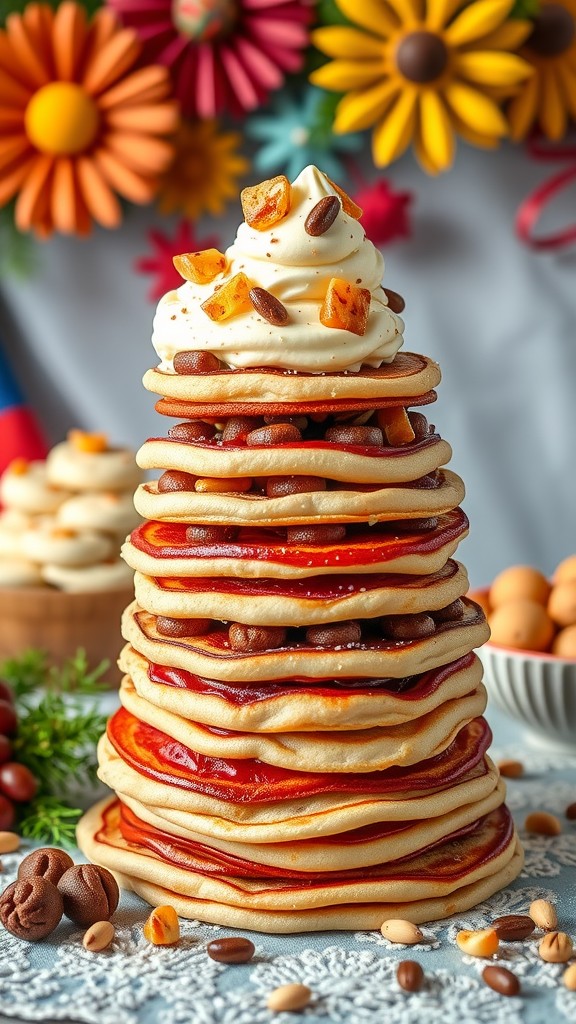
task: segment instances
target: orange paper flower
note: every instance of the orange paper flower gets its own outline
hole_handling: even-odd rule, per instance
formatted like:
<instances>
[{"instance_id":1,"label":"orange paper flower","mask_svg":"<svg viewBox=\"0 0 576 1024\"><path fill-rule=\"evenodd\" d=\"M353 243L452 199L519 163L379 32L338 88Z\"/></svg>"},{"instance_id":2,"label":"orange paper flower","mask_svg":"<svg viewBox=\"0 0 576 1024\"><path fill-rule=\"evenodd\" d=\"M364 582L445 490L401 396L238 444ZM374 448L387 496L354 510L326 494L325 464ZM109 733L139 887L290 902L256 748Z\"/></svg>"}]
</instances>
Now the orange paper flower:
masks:
<instances>
[{"instance_id":1,"label":"orange paper flower","mask_svg":"<svg viewBox=\"0 0 576 1024\"><path fill-rule=\"evenodd\" d=\"M576 119L576 0L543 0L540 9L534 20L534 27L520 53L533 67L534 73L522 86L518 94L510 103L508 110L512 138L516 141L522 139L535 127L539 127L549 139L559 140L565 135L570 118Z\"/></svg>"},{"instance_id":2,"label":"orange paper flower","mask_svg":"<svg viewBox=\"0 0 576 1024\"><path fill-rule=\"evenodd\" d=\"M93 220L110 229L121 223L121 208L116 193L135 203L147 204L155 194L158 178L173 156L173 147L163 136L173 132L178 122L177 106L170 98L168 71L157 65L133 71L141 47L134 31L120 28L112 11L99 9L89 23L84 8L72 0L65 0L55 11L45 4L30 4L22 14L10 13L0 34L0 207L16 196L15 218L18 229L46 237L54 232L89 234Z\"/></svg>"},{"instance_id":3,"label":"orange paper flower","mask_svg":"<svg viewBox=\"0 0 576 1024\"><path fill-rule=\"evenodd\" d=\"M176 149L174 160L161 178L158 195L159 210L164 214L182 213L193 222L207 212L214 216L221 216L227 203L238 196L238 180L249 168L248 161L237 151L242 139L238 133L219 131L217 123L211 120L201 121L183 121L173 141Z\"/></svg>"}]
</instances>

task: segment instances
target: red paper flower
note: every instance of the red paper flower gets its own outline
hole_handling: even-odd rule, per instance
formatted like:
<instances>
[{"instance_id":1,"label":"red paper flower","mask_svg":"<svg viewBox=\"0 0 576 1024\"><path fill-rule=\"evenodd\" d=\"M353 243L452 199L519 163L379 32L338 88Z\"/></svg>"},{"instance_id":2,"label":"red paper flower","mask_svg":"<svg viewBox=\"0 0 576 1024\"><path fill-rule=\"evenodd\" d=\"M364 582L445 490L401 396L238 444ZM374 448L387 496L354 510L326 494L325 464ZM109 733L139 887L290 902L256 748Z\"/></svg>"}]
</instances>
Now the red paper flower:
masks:
<instances>
[{"instance_id":1,"label":"red paper flower","mask_svg":"<svg viewBox=\"0 0 576 1024\"><path fill-rule=\"evenodd\" d=\"M298 71L302 65L302 53L308 43L307 27L312 17L312 0L107 0L125 24L136 29L145 47L145 59L169 66L174 79L176 93L184 113L202 118L212 118L224 112L238 115L262 105L269 93L283 85L285 73Z\"/></svg>"},{"instance_id":2,"label":"red paper flower","mask_svg":"<svg viewBox=\"0 0 576 1024\"><path fill-rule=\"evenodd\" d=\"M153 249L153 254L139 259L133 264L137 273L155 275L147 295L152 303L158 300L167 292L178 287L182 282L181 276L176 270L173 264L173 256L189 252L195 252L203 249L220 247L220 240L215 236L209 236L200 240L195 237L193 229L188 221L182 220L179 224L173 238L158 230L149 230L148 237Z\"/></svg>"},{"instance_id":3,"label":"red paper flower","mask_svg":"<svg viewBox=\"0 0 576 1024\"><path fill-rule=\"evenodd\" d=\"M375 245L380 246L399 238L407 238L411 236L411 226L409 218L409 206L413 198L412 193L407 191L395 192L386 180L380 179L371 185L361 188L354 196L354 200L362 208L363 212L360 221L365 230L368 237Z\"/></svg>"}]
</instances>

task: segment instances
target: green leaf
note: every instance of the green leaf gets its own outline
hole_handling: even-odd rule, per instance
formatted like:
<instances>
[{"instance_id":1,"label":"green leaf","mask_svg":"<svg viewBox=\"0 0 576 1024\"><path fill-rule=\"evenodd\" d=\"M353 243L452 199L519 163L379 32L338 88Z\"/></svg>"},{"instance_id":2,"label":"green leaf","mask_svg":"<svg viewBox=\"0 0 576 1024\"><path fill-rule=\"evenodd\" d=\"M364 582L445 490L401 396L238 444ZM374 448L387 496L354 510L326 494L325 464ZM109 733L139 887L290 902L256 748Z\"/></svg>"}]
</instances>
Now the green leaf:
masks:
<instances>
[{"instance_id":1,"label":"green leaf","mask_svg":"<svg viewBox=\"0 0 576 1024\"><path fill-rule=\"evenodd\" d=\"M321 25L351 25L352 23L343 13L337 5L336 0L320 0L317 4L317 22ZM363 1L359 0L359 4Z\"/></svg>"},{"instance_id":2,"label":"green leaf","mask_svg":"<svg viewBox=\"0 0 576 1024\"><path fill-rule=\"evenodd\" d=\"M71 847L75 845L76 825L82 813L80 809L67 806L54 797L42 797L21 808L18 819L18 828L21 835L26 838L51 845Z\"/></svg>"},{"instance_id":3,"label":"green leaf","mask_svg":"<svg viewBox=\"0 0 576 1024\"><path fill-rule=\"evenodd\" d=\"M512 19L524 19L533 20L539 12L540 8L540 0L516 0L512 9L508 17Z\"/></svg>"},{"instance_id":4,"label":"green leaf","mask_svg":"<svg viewBox=\"0 0 576 1024\"><path fill-rule=\"evenodd\" d=\"M45 685L49 670L45 653L36 649L29 649L17 658L6 659L0 666L0 677L8 683L14 695L17 705L21 698L31 693Z\"/></svg>"},{"instance_id":5,"label":"green leaf","mask_svg":"<svg viewBox=\"0 0 576 1024\"><path fill-rule=\"evenodd\" d=\"M14 221L14 203L9 203L8 205L0 209L0 278L10 276L25 278L31 276L35 268L37 259L37 244L30 234L20 232Z\"/></svg>"},{"instance_id":6,"label":"green leaf","mask_svg":"<svg viewBox=\"0 0 576 1024\"><path fill-rule=\"evenodd\" d=\"M22 13L28 4L29 0L0 0L0 24L4 24L8 15L14 12L18 13ZM83 0L83 4L89 15L103 5L99 0ZM55 9L59 4L61 0L42 0Z\"/></svg>"}]
</instances>

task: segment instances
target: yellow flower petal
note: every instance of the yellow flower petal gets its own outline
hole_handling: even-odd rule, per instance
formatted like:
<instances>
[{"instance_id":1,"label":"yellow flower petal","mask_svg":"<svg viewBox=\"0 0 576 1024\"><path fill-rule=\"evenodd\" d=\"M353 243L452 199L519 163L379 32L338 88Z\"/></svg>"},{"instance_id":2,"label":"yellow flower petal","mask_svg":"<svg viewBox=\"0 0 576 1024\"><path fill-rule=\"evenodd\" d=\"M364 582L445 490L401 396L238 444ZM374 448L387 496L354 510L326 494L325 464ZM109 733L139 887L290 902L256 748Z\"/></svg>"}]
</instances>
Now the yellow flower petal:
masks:
<instances>
[{"instance_id":1,"label":"yellow flower petal","mask_svg":"<svg viewBox=\"0 0 576 1024\"><path fill-rule=\"evenodd\" d=\"M413 146L415 155L418 162L426 173L432 175L436 175L440 172L440 168L434 164L428 151L423 144L422 135L422 126L417 124L413 140Z\"/></svg>"},{"instance_id":2,"label":"yellow flower petal","mask_svg":"<svg viewBox=\"0 0 576 1024\"><path fill-rule=\"evenodd\" d=\"M466 141L477 147L491 150L497 148L500 143L500 139L492 135L485 135L474 131L453 113L453 125L456 132L460 136Z\"/></svg>"},{"instance_id":3,"label":"yellow flower petal","mask_svg":"<svg viewBox=\"0 0 576 1024\"><path fill-rule=\"evenodd\" d=\"M381 39L354 28L343 26L327 26L316 29L311 35L313 44L329 57L350 59L359 58L371 58L376 59L381 57L383 44Z\"/></svg>"},{"instance_id":4,"label":"yellow flower petal","mask_svg":"<svg viewBox=\"0 0 576 1024\"><path fill-rule=\"evenodd\" d=\"M553 65L545 68L542 73L542 90L539 108L539 119L542 129L549 138L555 140L562 138L566 131L567 113L560 82L556 74L556 67Z\"/></svg>"},{"instance_id":5,"label":"yellow flower petal","mask_svg":"<svg viewBox=\"0 0 576 1024\"><path fill-rule=\"evenodd\" d=\"M423 148L429 156L431 163L439 170L447 169L453 162L455 147L454 136L450 116L440 96L432 88L420 93L420 116L421 138Z\"/></svg>"},{"instance_id":6,"label":"yellow flower petal","mask_svg":"<svg viewBox=\"0 0 576 1024\"><path fill-rule=\"evenodd\" d=\"M426 19L426 28L433 30L439 30L445 27L448 22L462 4L463 0L429 0L428 5L428 11Z\"/></svg>"},{"instance_id":7,"label":"yellow flower petal","mask_svg":"<svg viewBox=\"0 0 576 1024\"><path fill-rule=\"evenodd\" d=\"M417 89L405 88L396 101L394 105L375 129L372 138L372 148L374 161L377 166L386 166L400 156L407 147L413 134L416 120L416 104L418 93Z\"/></svg>"},{"instance_id":8,"label":"yellow flower petal","mask_svg":"<svg viewBox=\"0 0 576 1024\"><path fill-rule=\"evenodd\" d=\"M387 78L369 89L353 91L344 97L338 105L334 122L333 129L336 134L343 134L368 128L381 118L400 89L400 84L395 80Z\"/></svg>"},{"instance_id":9,"label":"yellow flower petal","mask_svg":"<svg viewBox=\"0 0 576 1024\"><path fill-rule=\"evenodd\" d=\"M494 101L486 95L471 87L461 82L452 82L445 87L444 94L447 101L452 109L472 130L484 135L505 136L508 132L507 123L502 113Z\"/></svg>"},{"instance_id":10,"label":"yellow flower petal","mask_svg":"<svg viewBox=\"0 0 576 1024\"><path fill-rule=\"evenodd\" d=\"M515 54L476 50L471 52L461 52L456 55L454 66L457 73L469 81L482 85L495 86L508 86L513 85L533 74L533 67Z\"/></svg>"},{"instance_id":11,"label":"yellow flower petal","mask_svg":"<svg viewBox=\"0 0 576 1024\"><path fill-rule=\"evenodd\" d=\"M336 0L338 8L354 23L360 25L374 35L383 37L387 35L398 27L398 21L391 7L383 0Z\"/></svg>"},{"instance_id":12,"label":"yellow flower petal","mask_svg":"<svg viewBox=\"0 0 576 1024\"><path fill-rule=\"evenodd\" d=\"M446 30L445 35L450 46L461 46L478 39L497 28L508 14L515 0L475 0L463 10Z\"/></svg>"},{"instance_id":13,"label":"yellow flower petal","mask_svg":"<svg viewBox=\"0 0 576 1024\"><path fill-rule=\"evenodd\" d=\"M366 87L378 79L381 79L384 68L383 61L357 60L333 60L315 71L310 76L310 81L314 84L325 89L344 92L350 90Z\"/></svg>"},{"instance_id":14,"label":"yellow flower petal","mask_svg":"<svg viewBox=\"0 0 576 1024\"><path fill-rule=\"evenodd\" d=\"M507 112L510 128L510 136L515 142L524 138L534 122L536 116L540 91L539 77L535 75L524 84L523 89L508 105Z\"/></svg>"},{"instance_id":15,"label":"yellow flower petal","mask_svg":"<svg viewBox=\"0 0 576 1024\"><path fill-rule=\"evenodd\" d=\"M410 29L419 24L422 24L424 13L420 0L388 0L389 4L394 10L401 22L404 29Z\"/></svg>"},{"instance_id":16,"label":"yellow flower petal","mask_svg":"<svg viewBox=\"0 0 576 1024\"><path fill-rule=\"evenodd\" d=\"M576 121L576 67L572 68L565 62L559 62L557 68L558 74L563 85L567 108L568 108L572 116Z\"/></svg>"},{"instance_id":17,"label":"yellow flower petal","mask_svg":"<svg viewBox=\"0 0 576 1024\"><path fill-rule=\"evenodd\" d=\"M515 19L509 19L493 32L481 38L482 49L515 51L522 45L531 32L533 27L532 22L527 20Z\"/></svg>"}]
</instances>

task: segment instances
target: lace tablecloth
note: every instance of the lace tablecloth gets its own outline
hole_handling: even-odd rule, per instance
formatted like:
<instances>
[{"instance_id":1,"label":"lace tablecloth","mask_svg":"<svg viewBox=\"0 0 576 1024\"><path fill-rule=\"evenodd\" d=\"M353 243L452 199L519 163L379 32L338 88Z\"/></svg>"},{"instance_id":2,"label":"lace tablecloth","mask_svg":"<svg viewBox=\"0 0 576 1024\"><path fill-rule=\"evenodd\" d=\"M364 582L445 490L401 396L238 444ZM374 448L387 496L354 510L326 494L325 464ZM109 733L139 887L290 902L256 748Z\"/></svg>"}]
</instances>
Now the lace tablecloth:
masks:
<instances>
[{"instance_id":1,"label":"lace tablecloth","mask_svg":"<svg viewBox=\"0 0 576 1024\"><path fill-rule=\"evenodd\" d=\"M576 743L573 757L529 749L518 733L492 713L498 747L495 756L513 756L523 761L527 770L523 779L509 782L509 804L515 815L526 850L525 872L513 885L467 914L424 928L430 945L406 948L392 945L377 932L324 933L289 936L252 935L257 949L249 965L225 966L208 959L204 946L214 936L242 933L194 922L182 922L182 942L175 948L152 947L142 936L142 925L148 910L139 898L125 893L115 917L116 939L110 950L100 954L86 953L81 944L82 931L64 921L47 941L35 944L20 941L3 930L0 935L0 1012L8 1021L81 1022L88 1024L268 1024L288 1024L298 1018L294 1013L272 1014L266 1007L266 994L283 983L298 982L310 986L314 999L301 1015L307 1024L383 1022L394 1024L540 1024L550 1017L557 1024L576 1021L576 993L568 991L560 981L566 965L547 964L537 957L538 935L522 943L502 944L497 959L521 978L521 996L507 999L487 987L480 978L487 961L464 956L454 942L458 929L486 927L497 915L525 912L533 898L546 898L557 904L560 927L576 938L576 823L565 822L563 835L552 838L526 836L521 826L529 809L546 809L563 819L566 806L576 800ZM424 989L413 995L400 990L395 977L395 966L400 959L419 959L427 975ZM6 886L14 877L20 855L4 856L2 882Z\"/></svg>"}]
</instances>

